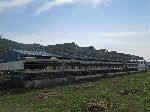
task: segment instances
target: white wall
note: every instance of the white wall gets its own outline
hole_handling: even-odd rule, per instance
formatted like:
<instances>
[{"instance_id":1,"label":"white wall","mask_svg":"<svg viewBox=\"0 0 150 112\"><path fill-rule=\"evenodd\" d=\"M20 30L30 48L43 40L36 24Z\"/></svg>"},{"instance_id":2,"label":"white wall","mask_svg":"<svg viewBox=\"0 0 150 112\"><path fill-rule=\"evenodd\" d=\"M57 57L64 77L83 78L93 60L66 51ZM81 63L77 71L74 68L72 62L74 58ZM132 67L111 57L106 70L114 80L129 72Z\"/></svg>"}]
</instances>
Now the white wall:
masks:
<instances>
[{"instance_id":1,"label":"white wall","mask_svg":"<svg viewBox=\"0 0 150 112\"><path fill-rule=\"evenodd\" d=\"M24 65L25 61L14 61L12 62L0 63L0 71L7 70L19 70L24 69Z\"/></svg>"},{"instance_id":2,"label":"white wall","mask_svg":"<svg viewBox=\"0 0 150 112\"><path fill-rule=\"evenodd\" d=\"M138 64L138 70L141 71L145 71L146 67L146 65L144 61L139 61Z\"/></svg>"}]
</instances>

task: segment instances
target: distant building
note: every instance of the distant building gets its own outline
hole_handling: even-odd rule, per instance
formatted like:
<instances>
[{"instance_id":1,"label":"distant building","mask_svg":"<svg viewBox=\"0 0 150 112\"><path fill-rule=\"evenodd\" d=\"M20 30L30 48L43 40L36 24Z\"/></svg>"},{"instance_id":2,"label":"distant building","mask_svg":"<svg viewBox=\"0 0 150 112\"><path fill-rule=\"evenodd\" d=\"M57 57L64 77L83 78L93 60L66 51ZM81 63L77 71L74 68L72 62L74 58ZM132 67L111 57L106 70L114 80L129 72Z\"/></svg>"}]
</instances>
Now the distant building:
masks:
<instances>
[{"instance_id":1,"label":"distant building","mask_svg":"<svg viewBox=\"0 0 150 112\"><path fill-rule=\"evenodd\" d=\"M89 54L94 53L95 53L96 49L92 46L88 46L90 47L79 47L80 51L81 52Z\"/></svg>"},{"instance_id":2,"label":"distant building","mask_svg":"<svg viewBox=\"0 0 150 112\"><path fill-rule=\"evenodd\" d=\"M150 62L147 62L147 67L149 71L150 69Z\"/></svg>"},{"instance_id":3,"label":"distant building","mask_svg":"<svg viewBox=\"0 0 150 112\"><path fill-rule=\"evenodd\" d=\"M141 71L145 71L147 66L146 65L146 61L144 60L139 60L137 61L138 65L138 70Z\"/></svg>"}]
</instances>

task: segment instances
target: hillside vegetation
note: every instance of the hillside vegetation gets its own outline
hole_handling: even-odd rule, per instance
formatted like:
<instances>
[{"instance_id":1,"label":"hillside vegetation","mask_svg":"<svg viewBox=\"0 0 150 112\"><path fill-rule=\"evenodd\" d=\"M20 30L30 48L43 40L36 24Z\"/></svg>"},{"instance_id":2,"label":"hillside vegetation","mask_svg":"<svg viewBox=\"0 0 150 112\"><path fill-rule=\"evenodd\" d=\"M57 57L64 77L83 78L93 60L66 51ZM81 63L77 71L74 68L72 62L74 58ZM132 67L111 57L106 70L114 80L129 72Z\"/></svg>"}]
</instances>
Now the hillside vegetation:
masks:
<instances>
[{"instance_id":1,"label":"hillside vegetation","mask_svg":"<svg viewBox=\"0 0 150 112\"><path fill-rule=\"evenodd\" d=\"M81 59L91 59L95 60L96 59L101 60L118 61L122 61L139 60L144 60L144 58L139 56L131 55L132 54L119 53L115 51L109 51L105 49L101 49L97 50L92 46L86 47L81 47L74 43L75 42L69 43L65 43L61 44L51 45L44 46L36 43L31 44L27 44L19 43L5 38L1 38L0 36L0 63L2 59L3 61L3 51L13 49L29 51L43 52L47 52L48 53L53 54L58 57L68 58L68 57L72 59L72 58Z\"/></svg>"},{"instance_id":2,"label":"hillside vegetation","mask_svg":"<svg viewBox=\"0 0 150 112\"><path fill-rule=\"evenodd\" d=\"M36 90L38 89L32 90L17 90L21 92L20 94L11 94L11 92L7 92L7 95L0 96L0 112L98 112L102 111L107 112L149 112L150 110L150 73L148 72L149 73L145 73L131 74L120 77L104 79L98 80L100 81L85 82L81 84L75 84L62 86L58 86L44 89Z\"/></svg>"},{"instance_id":3,"label":"hillside vegetation","mask_svg":"<svg viewBox=\"0 0 150 112\"><path fill-rule=\"evenodd\" d=\"M0 38L0 52L3 51L5 50L3 49L16 49L29 50L34 50L39 49L39 50L43 48L45 46L43 46L39 44L33 43L35 44L25 44L16 42L5 38Z\"/></svg>"}]
</instances>

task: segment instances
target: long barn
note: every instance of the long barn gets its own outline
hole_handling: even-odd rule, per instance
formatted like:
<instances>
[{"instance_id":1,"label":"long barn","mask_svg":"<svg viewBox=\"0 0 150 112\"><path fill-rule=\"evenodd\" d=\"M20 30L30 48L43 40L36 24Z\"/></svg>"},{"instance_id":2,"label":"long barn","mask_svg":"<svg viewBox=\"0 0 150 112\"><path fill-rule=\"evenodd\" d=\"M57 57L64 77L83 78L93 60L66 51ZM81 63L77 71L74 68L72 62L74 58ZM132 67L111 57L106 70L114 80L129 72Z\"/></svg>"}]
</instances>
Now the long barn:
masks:
<instances>
[{"instance_id":1,"label":"long barn","mask_svg":"<svg viewBox=\"0 0 150 112\"><path fill-rule=\"evenodd\" d=\"M145 61L141 60L140 62L136 61L132 61L128 62L120 61L99 60L93 59L79 59L63 58L58 55L54 54L49 54L45 52L44 53L40 52L26 52L10 51L4 54L4 62L0 64L0 69L1 73L10 74L15 74L23 76L30 76L29 80L26 80L26 82L31 82L26 84L26 87L34 86L43 85L51 83L56 83L69 81L73 81L90 78L102 77L106 77L111 75L120 74L132 73L140 71L144 71L146 67L145 65Z\"/></svg>"}]
</instances>

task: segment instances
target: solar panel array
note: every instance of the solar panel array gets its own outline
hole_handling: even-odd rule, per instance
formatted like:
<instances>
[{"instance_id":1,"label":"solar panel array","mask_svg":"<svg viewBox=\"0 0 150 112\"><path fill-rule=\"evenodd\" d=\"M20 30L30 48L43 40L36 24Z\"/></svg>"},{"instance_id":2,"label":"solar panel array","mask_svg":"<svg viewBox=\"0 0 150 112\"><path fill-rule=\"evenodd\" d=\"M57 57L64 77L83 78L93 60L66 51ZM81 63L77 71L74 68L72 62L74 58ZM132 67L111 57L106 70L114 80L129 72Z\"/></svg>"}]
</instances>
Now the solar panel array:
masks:
<instances>
[{"instance_id":1,"label":"solar panel array","mask_svg":"<svg viewBox=\"0 0 150 112\"><path fill-rule=\"evenodd\" d=\"M11 49L6 51L4 56L3 57L5 62L16 60L22 60L27 56L44 57L53 57L66 59L70 59L87 60L101 60L118 61L128 61L138 59L139 59L141 58L137 56L136 55L134 59L131 55L128 54L128 55L116 53L112 54L111 52L109 53L110 52L105 53L101 53L97 52L89 54L88 53L78 52L72 52L58 51L54 51L56 52L52 51L47 52L45 51L35 51L37 50L31 51L21 50Z\"/></svg>"}]
</instances>

